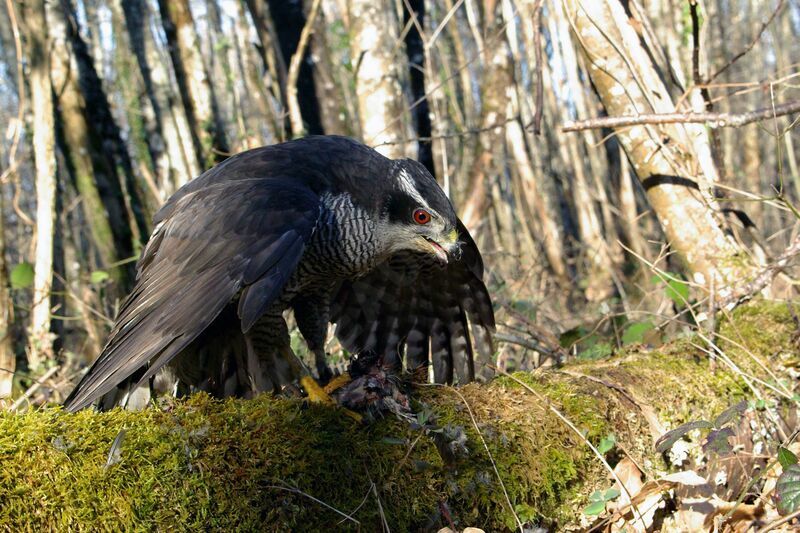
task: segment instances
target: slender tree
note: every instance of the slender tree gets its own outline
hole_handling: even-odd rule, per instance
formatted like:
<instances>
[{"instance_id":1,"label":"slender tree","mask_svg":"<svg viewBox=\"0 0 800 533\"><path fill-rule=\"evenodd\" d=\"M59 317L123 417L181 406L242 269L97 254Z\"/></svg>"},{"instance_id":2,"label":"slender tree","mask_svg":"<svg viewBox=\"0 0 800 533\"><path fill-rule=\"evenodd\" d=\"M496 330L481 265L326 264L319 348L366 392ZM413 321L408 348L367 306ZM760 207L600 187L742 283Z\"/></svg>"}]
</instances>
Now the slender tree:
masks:
<instances>
[{"instance_id":1,"label":"slender tree","mask_svg":"<svg viewBox=\"0 0 800 533\"><path fill-rule=\"evenodd\" d=\"M16 357L13 340L14 315L13 302L10 292L8 272L6 260L5 218L4 202L0 194L0 407L4 399L11 397L14 373L16 366Z\"/></svg>"},{"instance_id":2,"label":"slender tree","mask_svg":"<svg viewBox=\"0 0 800 533\"><path fill-rule=\"evenodd\" d=\"M408 102L403 90L404 74L395 58L399 48L402 53L402 43L399 39L399 20L392 1L348 0L347 5L348 10L346 23L349 30L351 54L355 62L354 72L361 136L366 143L375 147L380 152L391 157L413 156L416 152L416 142L407 140L414 138L411 119L408 109Z\"/></svg>"},{"instance_id":3,"label":"slender tree","mask_svg":"<svg viewBox=\"0 0 800 533\"><path fill-rule=\"evenodd\" d=\"M201 168L193 143L190 125L178 92L173 90L170 81L170 77L151 30L152 14L147 3L143 0L120 0L131 45L137 62L145 92L153 112L153 135L163 139L168 157L170 184L162 186L163 194L169 194L192 178L200 174ZM154 155L155 159L159 160L158 155Z\"/></svg>"},{"instance_id":4,"label":"slender tree","mask_svg":"<svg viewBox=\"0 0 800 533\"><path fill-rule=\"evenodd\" d=\"M80 194L83 210L98 260L93 266L109 270L111 277L117 284L120 297L132 279L132 266L129 262L121 267L118 263L133 256L138 246L138 237L147 233L135 188L129 186L127 169L122 168L127 154L119 151L119 134L111 117L108 104L90 57L82 45L69 4L64 2L48 7L47 20L53 38L51 73L58 106L56 130L72 182Z\"/></svg>"},{"instance_id":5,"label":"slender tree","mask_svg":"<svg viewBox=\"0 0 800 533\"><path fill-rule=\"evenodd\" d=\"M206 168L224 159L230 152L213 85L209 79L208 68L202 56L198 36L188 0L160 0L159 4L162 22L166 37L173 68L192 133L194 149L201 168Z\"/></svg>"},{"instance_id":6,"label":"slender tree","mask_svg":"<svg viewBox=\"0 0 800 533\"><path fill-rule=\"evenodd\" d=\"M36 232L34 289L30 323L28 361L29 365L35 368L54 356L52 350L50 300L53 272L53 240L55 232L56 180L54 113L50 72L50 54L51 44L44 1L33 1L25 4L24 21L27 47L28 81L33 119L32 127L33 131L32 142L36 172Z\"/></svg>"},{"instance_id":7,"label":"slender tree","mask_svg":"<svg viewBox=\"0 0 800 533\"><path fill-rule=\"evenodd\" d=\"M696 129L673 125L646 126L617 129L617 137L626 151L668 238L670 244L683 258L695 282L709 289L713 288L715 297L723 298L730 295L734 287L754 271L746 253L726 233L722 225L718 206L709 191L709 182L715 182L713 162L702 159L697 150L702 141ZM675 111L675 107L622 3L617 1L591 3L568 0L565 5L589 68L589 73L606 110L610 116Z\"/></svg>"}]
</instances>

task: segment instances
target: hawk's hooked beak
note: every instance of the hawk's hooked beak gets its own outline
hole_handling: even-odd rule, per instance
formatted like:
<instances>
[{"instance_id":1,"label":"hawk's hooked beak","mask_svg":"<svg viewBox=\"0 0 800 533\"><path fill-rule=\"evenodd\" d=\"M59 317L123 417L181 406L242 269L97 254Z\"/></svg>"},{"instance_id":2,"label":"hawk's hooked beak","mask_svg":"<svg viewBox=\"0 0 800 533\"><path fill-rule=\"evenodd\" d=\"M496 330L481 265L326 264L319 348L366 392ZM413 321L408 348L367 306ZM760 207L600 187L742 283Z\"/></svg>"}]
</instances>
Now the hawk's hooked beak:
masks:
<instances>
[{"instance_id":1,"label":"hawk's hooked beak","mask_svg":"<svg viewBox=\"0 0 800 533\"><path fill-rule=\"evenodd\" d=\"M460 251L458 240L458 233L454 228L440 240L436 240L426 236L422 236L422 243L423 251L434 255L438 262L446 265L451 257L457 257Z\"/></svg>"}]
</instances>

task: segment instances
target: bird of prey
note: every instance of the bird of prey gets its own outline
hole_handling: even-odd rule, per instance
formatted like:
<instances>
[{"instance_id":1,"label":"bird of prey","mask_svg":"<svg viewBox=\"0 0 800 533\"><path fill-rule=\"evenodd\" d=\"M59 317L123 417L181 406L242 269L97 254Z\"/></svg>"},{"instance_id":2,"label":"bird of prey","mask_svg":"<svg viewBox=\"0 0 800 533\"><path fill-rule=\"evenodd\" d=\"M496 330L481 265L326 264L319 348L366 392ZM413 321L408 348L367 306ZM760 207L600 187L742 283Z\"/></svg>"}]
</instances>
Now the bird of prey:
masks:
<instances>
[{"instance_id":1,"label":"bird of prey","mask_svg":"<svg viewBox=\"0 0 800 533\"><path fill-rule=\"evenodd\" d=\"M68 411L82 409L126 383L144 384L158 372L169 371L187 387L220 397L246 396L265 391L277 391L298 378L310 396L314 382L293 353L284 311L292 309L297 325L315 359L317 375L324 380L330 377L324 346L330 322L340 342L351 353L369 352L400 369L432 365L433 380L442 383L465 382L490 376L494 319L491 301L483 280L483 263L477 247L437 182L421 164L410 159L391 160L349 137L315 136L239 153L216 166L179 189L154 216L154 230L137 265L137 282L121 308L103 351L64 403Z\"/></svg>"}]
</instances>

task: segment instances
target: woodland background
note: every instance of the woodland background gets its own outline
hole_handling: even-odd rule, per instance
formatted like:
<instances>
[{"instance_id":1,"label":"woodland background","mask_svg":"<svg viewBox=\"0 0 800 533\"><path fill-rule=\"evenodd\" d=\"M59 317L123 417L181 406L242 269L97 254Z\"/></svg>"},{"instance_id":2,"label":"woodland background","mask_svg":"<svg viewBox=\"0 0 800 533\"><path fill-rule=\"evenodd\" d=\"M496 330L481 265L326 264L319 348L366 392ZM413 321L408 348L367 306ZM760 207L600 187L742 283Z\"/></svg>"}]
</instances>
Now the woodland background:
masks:
<instances>
[{"instance_id":1,"label":"woodland background","mask_svg":"<svg viewBox=\"0 0 800 533\"><path fill-rule=\"evenodd\" d=\"M798 248L800 176L796 133L800 72L800 5L795 1L678 0L586 2L547 0L190 0L5 0L0 13L0 171L0 398L19 393L44 375L55 401L99 352L120 301L134 282L134 263L151 230L151 215L177 188L232 153L309 134L340 134L356 137L392 157L407 156L421 160L443 185L483 252L498 313L501 367L530 369L548 359L605 356L622 344L694 325L760 291L788 299L795 295L791 266ZM678 123L565 130L567 123L605 116L678 112ZM701 122L692 112L734 114Z\"/></svg>"}]
</instances>

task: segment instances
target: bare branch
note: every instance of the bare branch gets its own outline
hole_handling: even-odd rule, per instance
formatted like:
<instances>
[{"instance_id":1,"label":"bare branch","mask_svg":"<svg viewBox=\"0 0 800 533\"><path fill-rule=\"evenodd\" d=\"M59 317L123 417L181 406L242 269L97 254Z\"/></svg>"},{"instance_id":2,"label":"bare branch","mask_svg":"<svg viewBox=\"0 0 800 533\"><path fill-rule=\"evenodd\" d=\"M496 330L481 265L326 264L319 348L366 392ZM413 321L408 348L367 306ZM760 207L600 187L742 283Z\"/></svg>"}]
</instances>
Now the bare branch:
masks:
<instances>
[{"instance_id":1,"label":"bare branch","mask_svg":"<svg viewBox=\"0 0 800 533\"><path fill-rule=\"evenodd\" d=\"M741 113L669 113L643 114L636 116L623 116L600 118L566 122L562 127L562 132L574 132L588 129L617 128L629 126L642 125L684 123L705 123L709 127L713 129L725 127L740 127L752 123L800 112L800 101L791 101L777 106Z\"/></svg>"},{"instance_id":2,"label":"bare branch","mask_svg":"<svg viewBox=\"0 0 800 533\"><path fill-rule=\"evenodd\" d=\"M305 131L297 97L297 80L300 68L306 49L309 39L313 31L315 20L319 11L321 0L315 0L311 8L307 19L300 36L296 51L291 58L286 84L287 98L287 104L289 111L292 133L294 137L299 137L303 135Z\"/></svg>"},{"instance_id":3,"label":"bare branch","mask_svg":"<svg viewBox=\"0 0 800 533\"><path fill-rule=\"evenodd\" d=\"M734 294L717 304L717 308L722 309L730 310L750 299L771 283L774 277L788 265L792 259L800 254L800 235L793 240L793 241L775 261L758 271L752 280L742 285Z\"/></svg>"},{"instance_id":4,"label":"bare branch","mask_svg":"<svg viewBox=\"0 0 800 533\"><path fill-rule=\"evenodd\" d=\"M722 67L718 70L706 80L706 85L712 82L737 61L749 52L761 38L761 37L780 11L781 11L786 0L780 0L776 8L768 19L764 23L757 34L749 44L741 51L734 56Z\"/></svg>"}]
</instances>

